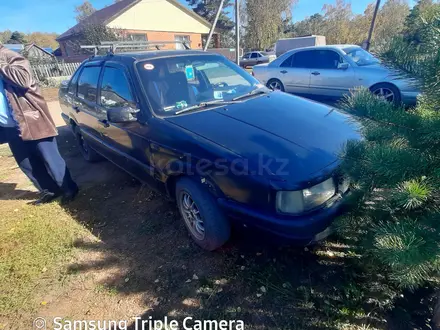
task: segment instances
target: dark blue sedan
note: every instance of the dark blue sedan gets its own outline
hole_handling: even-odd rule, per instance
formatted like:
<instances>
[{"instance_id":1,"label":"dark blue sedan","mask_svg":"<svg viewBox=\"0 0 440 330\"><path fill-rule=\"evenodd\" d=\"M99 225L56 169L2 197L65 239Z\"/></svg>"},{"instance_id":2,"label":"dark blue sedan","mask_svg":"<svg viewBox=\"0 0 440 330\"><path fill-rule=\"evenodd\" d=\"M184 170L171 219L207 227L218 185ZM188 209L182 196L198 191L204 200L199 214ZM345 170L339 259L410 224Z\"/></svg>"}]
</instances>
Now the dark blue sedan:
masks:
<instances>
[{"instance_id":1,"label":"dark blue sedan","mask_svg":"<svg viewBox=\"0 0 440 330\"><path fill-rule=\"evenodd\" d=\"M222 56L199 51L162 51L112 54L92 58L84 62L68 83L63 84L59 95L65 121L72 128L84 157L91 162L106 158L145 183L175 199L183 219L193 239L204 249L213 250L223 245L230 236L231 219L236 219L248 225L255 226L282 237L307 243L325 238L332 221L339 211L350 186L339 171L339 153L347 140L359 138L358 127L351 117L327 106L280 92L273 92L262 85L249 74Z\"/></svg>"}]
</instances>

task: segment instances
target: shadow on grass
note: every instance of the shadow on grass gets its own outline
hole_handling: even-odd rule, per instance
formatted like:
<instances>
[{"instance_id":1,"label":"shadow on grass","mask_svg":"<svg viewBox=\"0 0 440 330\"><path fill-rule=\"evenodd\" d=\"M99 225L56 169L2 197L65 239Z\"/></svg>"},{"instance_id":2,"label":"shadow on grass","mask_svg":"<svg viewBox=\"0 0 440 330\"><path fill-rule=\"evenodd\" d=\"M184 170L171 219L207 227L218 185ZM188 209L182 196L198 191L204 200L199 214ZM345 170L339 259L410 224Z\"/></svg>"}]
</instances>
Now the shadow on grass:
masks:
<instances>
[{"instance_id":1,"label":"shadow on grass","mask_svg":"<svg viewBox=\"0 0 440 330\"><path fill-rule=\"evenodd\" d=\"M0 182L0 200L33 200L37 198L38 198L38 192L31 191L27 190L16 189L17 185L16 183L8 183Z\"/></svg>"},{"instance_id":2,"label":"shadow on grass","mask_svg":"<svg viewBox=\"0 0 440 330\"><path fill-rule=\"evenodd\" d=\"M244 320L247 329L340 329L345 324L351 328L388 328L385 311L393 294L379 273L375 279L366 278L362 270L357 268L359 256L348 246L333 242L307 249L297 247L281 246L260 232L244 229L236 230L230 242L217 252L205 252L195 245L189 238L175 206L106 162L95 164L85 164L78 151L73 148L73 137L63 134L59 144L75 178L81 177L83 171L100 172L105 171L119 174L109 176L102 182L83 190L77 200L67 206L68 211L81 223L91 230L94 235L100 238L100 242L76 242L76 246L85 251L100 252L105 258L69 265L70 272L86 272L117 267L118 273L103 280L100 284L117 291L120 295L141 294L145 310L142 319L146 320L150 317L161 320L165 317L181 321L186 317L202 320ZM130 329L136 329L134 322Z\"/></svg>"}]
</instances>

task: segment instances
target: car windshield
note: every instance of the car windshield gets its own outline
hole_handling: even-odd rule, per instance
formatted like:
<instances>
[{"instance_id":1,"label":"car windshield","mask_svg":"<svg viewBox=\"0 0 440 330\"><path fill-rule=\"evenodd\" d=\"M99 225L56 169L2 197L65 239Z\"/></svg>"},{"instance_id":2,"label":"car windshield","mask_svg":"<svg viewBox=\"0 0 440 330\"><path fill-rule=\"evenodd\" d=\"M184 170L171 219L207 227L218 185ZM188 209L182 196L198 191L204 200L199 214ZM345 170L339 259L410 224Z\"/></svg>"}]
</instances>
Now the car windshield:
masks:
<instances>
[{"instance_id":1,"label":"car windshield","mask_svg":"<svg viewBox=\"0 0 440 330\"><path fill-rule=\"evenodd\" d=\"M211 105L219 105L223 103L233 102L247 95L254 95L253 91L264 88L255 78L225 58L217 55L184 55L186 56L165 57L137 62L137 68L143 85L154 111L161 115L175 115L181 113L186 109L193 110Z\"/></svg>"},{"instance_id":2,"label":"car windshield","mask_svg":"<svg viewBox=\"0 0 440 330\"><path fill-rule=\"evenodd\" d=\"M344 50L347 55L348 56L359 66L365 66L372 65L380 63L380 60L375 57L371 54L365 50L359 47L351 47L344 49Z\"/></svg>"}]
</instances>

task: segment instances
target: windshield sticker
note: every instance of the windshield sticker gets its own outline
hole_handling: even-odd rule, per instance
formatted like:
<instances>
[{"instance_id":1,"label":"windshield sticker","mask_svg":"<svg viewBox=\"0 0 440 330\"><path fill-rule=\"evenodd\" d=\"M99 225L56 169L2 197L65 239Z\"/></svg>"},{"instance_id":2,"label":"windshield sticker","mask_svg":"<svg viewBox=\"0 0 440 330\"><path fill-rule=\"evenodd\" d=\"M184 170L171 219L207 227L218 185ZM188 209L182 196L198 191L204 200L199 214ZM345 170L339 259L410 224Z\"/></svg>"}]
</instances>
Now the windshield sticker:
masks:
<instances>
[{"instance_id":1,"label":"windshield sticker","mask_svg":"<svg viewBox=\"0 0 440 330\"><path fill-rule=\"evenodd\" d=\"M147 70L153 70L155 68L153 64L147 63L148 64L144 64L144 69Z\"/></svg>"},{"instance_id":2,"label":"windshield sticker","mask_svg":"<svg viewBox=\"0 0 440 330\"><path fill-rule=\"evenodd\" d=\"M185 71L186 77L188 81L191 81L195 79L194 68L192 65L189 65L185 67Z\"/></svg>"},{"instance_id":3,"label":"windshield sticker","mask_svg":"<svg viewBox=\"0 0 440 330\"><path fill-rule=\"evenodd\" d=\"M187 107L188 107L188 105L186 101L184 99L183 101L177 102L176 103L175 108L179 110L183 109Z\"/></svg>"},{"instance_id":4,"label":"windshield sticker","mask_svg":"<svg viewBox=\"0 0 440 330\"><path fill-rule=\"evenodd\" d=\"M214 98L217 100L223 100L223 92L221 91L214 91Z\"/></svg>"}]
</instances>

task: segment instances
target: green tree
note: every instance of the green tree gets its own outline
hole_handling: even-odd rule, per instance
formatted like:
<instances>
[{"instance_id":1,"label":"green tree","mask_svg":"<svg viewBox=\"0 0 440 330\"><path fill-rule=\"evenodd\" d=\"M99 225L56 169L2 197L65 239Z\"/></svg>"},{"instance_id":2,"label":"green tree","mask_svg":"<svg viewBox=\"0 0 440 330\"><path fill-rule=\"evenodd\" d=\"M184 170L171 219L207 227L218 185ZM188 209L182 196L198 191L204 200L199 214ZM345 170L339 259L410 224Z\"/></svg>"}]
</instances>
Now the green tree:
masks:
<instances>
[{"instance_id":1,"label":"green tree","mask_svg":"<svg viewBox=\"0 0 440 330\"><path fill-rule=\"evenodd\" d=\"M234 23L230 17L230 10L233 6L232 0L225 0L216 27L224 32L220 34L220 42L222 47L231 47L234 43L233 39L232 30L234 27ZM186 0L191 8L199 15L205 19L212 24L213 23L218 9L220 5L221 0Z\"/></svg>"},{"instance_id":2,"label":"green tree","mask_svg":"<svg viewBox=\"0 0 440 330\"><path fill-rule=\"evenodd\" d=\"M294 24L293 34L292 37L311 35L321 35L325 34L325 23L324 16L318 13L317 13L305 19Z\"/></svg>"},{"instance_id":3,"label":"green tree","mask_svg":"<svg viewBox=\"0 0 440 330\"><path fill-rule=\"evenodd\" d=\"M293 36L300 36L313 34L326 36L327 42L329 44L347 43L354 44L362 44L367 37L375 6L375 1L372 1L366 8L363 14L355 15L352 10L351 2L344 0L337 0L336 3L323 5L322 14L317 13L303 20L296 23L294 27ZM405 19L409 13L409 6L407 0L387 0L383 4L379 11L373 36L373 42L374 46L384 44L403 31L404 27Z\"/></svg>"},{"instance_id":4,"label":"green tree","mask_svg":"<svg viewBox=\"0 0 440 330\"><path fill-rule=\"evenodd\" d=\"M406 21L405 26L405 33L406 37L409 42L413 42L420 43L421 41L421 33L423 29L423 25L422 22L421 17L428 12L432 12L439 3L435 4L433 0L418 0L417 4L413 7Z\"/></svg>"},{"instance_id":5,"label":"green tree","mask_svg":"<svg viewBox=\"0 0 440 330\"><path fill-rule=\"evenodd\" d=\"M440 276L440 111L440 4L420 14L414 23L419 31L420 40L417 44L401 36L396 37L380 50L385 63L399 70L403 76L415 77L423 94L415 108L409 110L386 102L371 95L368 90L359 90L340 104L345 110L357 116L363 125L361 129L364 141L349 141L342 156L343 162L343 169L351 179L353 184L353 207L350 213L339 219L340 232L346 237L354 237L365 254L366 258L399 287L412 290L427 284L438 285ZM435 326L440 327L440 304L436 310L439 314L434 317Z\"/></svg>"},{"instance_id":6,"label":"green tree","mask_svg":"<svg viewBox=\"0 0 440 330\"><path fill-rule=\"evenodd\" d=\"M76 18L77 22L79 22L86 18L95 12L96 10L93 6L89 0L85 0L82 4L75 7Z\"/></svg>"},{"instance_id":7,"label":"green tree","mask_svg":"<svg viewBox=\"0 0 440 330\"><path fill-rule=\"evenodd\" d=\"M12 44L26 44L27 42L23 33L16 31L14 31L11 35L10 39L7 42L7 43Z\"/></svg>"},{"instance_id":8,"label":"green tree","mask_svg":"<svg viewBox=\"0 0 440 330\"><path fill-rule=\"evenodd\" d=\"M245 6L245 8L247 19L245 30L245 44L247 48L254 49L263 50L271 47L280 37L284 36L285 28L291 20L291 11L293 6L298 0L247 0Z\"/></svg>"}]
</instances>

